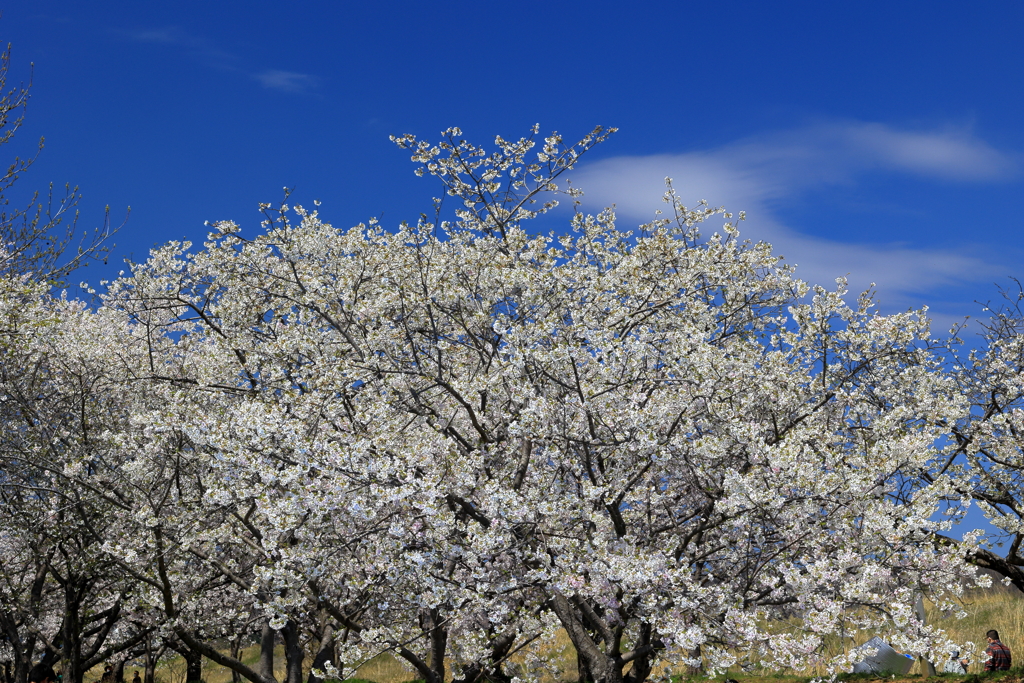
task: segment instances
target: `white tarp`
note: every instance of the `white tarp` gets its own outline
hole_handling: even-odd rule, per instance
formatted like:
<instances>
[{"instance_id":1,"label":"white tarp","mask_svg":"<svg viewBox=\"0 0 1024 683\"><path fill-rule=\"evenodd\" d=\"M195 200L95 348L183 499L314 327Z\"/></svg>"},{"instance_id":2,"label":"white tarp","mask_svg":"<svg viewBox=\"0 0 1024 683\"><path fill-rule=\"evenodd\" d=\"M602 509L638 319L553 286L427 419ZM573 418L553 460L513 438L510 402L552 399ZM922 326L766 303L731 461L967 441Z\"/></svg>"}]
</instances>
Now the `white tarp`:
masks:
<instances>
[{"instance_id":1,"label":"white tarp","mask_svg":"<svg viewBox=\"0 0 1024 683\"><path fill-rule=\"evenodd\" d=\"M854 664L853 673L885 673L903 675L908 673L913 664L914 659L898 653L880 638L875 637L856 649L861 650L876 650L874 655L865 654L862 659Z\"/></svg>"}]
</instances>

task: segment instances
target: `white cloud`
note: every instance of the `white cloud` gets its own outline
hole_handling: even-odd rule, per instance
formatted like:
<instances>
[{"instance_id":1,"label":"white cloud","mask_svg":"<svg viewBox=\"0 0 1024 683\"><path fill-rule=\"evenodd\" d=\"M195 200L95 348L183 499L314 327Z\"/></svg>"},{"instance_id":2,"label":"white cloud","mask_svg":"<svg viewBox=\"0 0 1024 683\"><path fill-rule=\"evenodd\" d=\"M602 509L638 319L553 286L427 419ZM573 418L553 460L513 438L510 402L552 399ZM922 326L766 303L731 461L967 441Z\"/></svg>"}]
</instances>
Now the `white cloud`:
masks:
<instances>
[{"instance_id":1,"label":"white cloud","mask_svg":"<svg viewBox=\"0 0 1024 683\"><path fill-rule=\"evenodd\" d=\"M879 123L841 122L820 124L792 131L780 132L740 141L719 150L737 158L802 176L813 167L825 171L830 179L847 179L857 173L869 170L889 170L955 181L990 181L1003 179L1014 175L1017 164L1011 157L998 151L966 130L953 128L937 131L917 131L899 130Z\"/></svg>"},{"instance_id":2,"label":"white cloud","mask_svg":"<svg viewBox=\"0 0 1024 683\"><path fill-rule=\"evenodd\" d=\"M134 30L114 30L115 33L136 42L172 46L176 47L184 53L210 66L224 71L245 74L269 89L292 93L303 93L314 89L319 83L319 79L313 75L283 70L271 69L258 72L251 71L242 64L243 60L236 54L223 48L218 44L202 37L189 34L174 25L161 28Z\"/></svg>"},{"instance_id":3,"label":"white cloud","mask_svg":"<svg viewBox=\"0 0 1024 683\"><path fill-rule=\"evenodd\" d=\"M200 36L190 34L175 26L167 26L159 28L131 30L113 29L114 33L135 42L167 46L177 48L180 52L209 66L229 72L238 72L243 70L239 65L240 60L237 55L223 48L217 43Z\"/></svg>"},{"instance_id":4,"label":"white cloud","mask_svg":"<svg viewBox=\"0 0 1024 683\"><path fill-rule=\"evenodd\" d=\"M319 79L311 75L281 70L268 70L254 75L257 80L266 88L295 93L305 92L317 86Z\"/></svg>"},{"instance_id":5,"label":"white cloud","mask_svg":"<svg viewBox=\"0 0 1024 683\"><path fill-rule=\"evenodd\" d=\"M809 282L831 285L837 277L849 274L853 292L876 283L887 304L901 306L920 299L919 294L941 286L988 279L993 267L977 254L899 244L853 244L802 234L786 226L776 213L780 201L824 185L854 183L859 175L882 171L916 175L948 182L993 182L1011 178L1017 173L1017 161L964 131L907 131L872 123L830 123L745 139L716 149L680 154L613 158L581 166L572 174L573 184L586 191L585 205L589 210L614 204L621 220L646 223L661 206L665 176L673 178L673 186L689 204L705 198L713 205L724 205L731 211L746 210L749 219L740 227L746 237L771 242L787 262L799 265L798 275Z\"/></svg>"},{"instance_id":6,"label":"white cloud","mask_svg":"<svg viewBox=\"0 0 1024 683\"><path fill-rule=\"evenodd\" d=\"M128 30L121 33L131 39L138 42L143 42L163 44L187 44L193 41L191 41L175 27L166 27L158 29Z\"/></svg>"},{"instance_id":7,"label":"white cloud","mask_svg":"<svg viewBox=\"0 0 1024 683\"><path fill-rule=\"evenodd\" d=\"M856 126L847 126L838 130L851 151L860 150L861 156L868 163L875 159L881 167L887 166L898 170L952 180L973 181L1001 180L1015 173L1016 163L1009 157L963 131L950 131L939 133L928 133L897 131L880 124L861 124Z\"/></svg>"}]
</instances>

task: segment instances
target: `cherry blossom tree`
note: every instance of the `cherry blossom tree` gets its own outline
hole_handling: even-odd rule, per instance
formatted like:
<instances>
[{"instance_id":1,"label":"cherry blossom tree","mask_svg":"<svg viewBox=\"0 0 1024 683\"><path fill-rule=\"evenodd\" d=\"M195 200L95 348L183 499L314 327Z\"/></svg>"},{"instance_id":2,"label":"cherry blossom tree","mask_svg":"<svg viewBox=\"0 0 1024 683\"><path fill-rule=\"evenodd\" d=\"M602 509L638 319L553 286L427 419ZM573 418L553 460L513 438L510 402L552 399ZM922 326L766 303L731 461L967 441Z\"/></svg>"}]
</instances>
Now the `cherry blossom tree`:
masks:
<instances>
[{"instance_id":1,"label":"cherry blossom tree","mask_svg":"<svg viewBox=\"0 0 1024 683\"><path fill-rule=\"evenodd\" d=\"M4 423L0 445L0 550L4 557L0 590L0 660L5 681L23 683L33 658L41 654L49 662L63 657L71 681L82 667L131 645L133 634L121 622L120 599L130 588L107 571L109 559L102 556L94 531L103 516L88 488L80 489L67 481L62 468L76 464L71 442L88 449L88 437L79 429L87 419L83 402L69 414L68 404L90 393L81 383L71 390L60 350L48 344L47 335L58 328L67 302L49 296L76 268L105 255L107 241L116 231L107 220L91 234L76 231L78 192L68 186L55 196L52 184L43 201L35 193L19 207L11 189L36 160L34 156L14 159L0 176L0 389L0 419ZM7 88L11 53L9 46L0 56L0 146L11 141L23 122L31 85Z\"/></svg>"},{"instance_id":2,"label":"cherry blossom tree","mask_svg":"<svg viewBox=\"0 0 1024 683\"><path fill-rule=\"evenodd\" d=\"M3 683L19 683L26 679L40 641L52 642L59 626L45 616L55 603L53 587L48 580L48 562L50 554L46 548L33 547L31 538L20 528L13 528L16 517L10 514L12 506L5 501L2 509L7 513L0 537L4 561L0 567L2 586L0 590L0 627L4 636L0 640L0 659L3 663ZM9 489L4 486L3 495L10 495Z\"/></svg>"},{"instance_id":3,"label":"cherry blossom tree","mask_svg":"<svg viewBox=\"0 0 1024 683\"><path fill-rule=\"evenodd\" d=\"M79 302L49 297L45 283L21 284L15 279L3 279L3 329L0 346L0 391L3 397L4 438L0 442L0 503L4 520L2 535L12 562L4 572L3 617L8 642L16 652L13 680L21 680L37 648L62 661L66 679L77 682L88 668L141 642L147 632L124 621L133 587L113 565L102 545L116 531L110 509L120 503L106 470L110 463L105 459L104 432L117 429L122 382L97 368L88 344L74 343L92 330L78 324L92 317Z\"/></svg>"},{"instance_id":4,"label":"cherry blossom tree","mask_svg":"<svg viewBox=\"0 0 1024 683\"><path fill-rule=\"evenodd\" d=\"M319 646L340 660L322 664L329 673L389 649L433 683L444 680L448 659L457 679L501 678L509 657L530 641L564 627L579 654L581 679L643 682L659 657L718 670L737 661L781 669L817 657L828 635L880 630L903 650L935 657L951 646L942 633L920 623L912 608L921 593L946 610L974 575L962 548L933 543L950 522L933 520L939 507L962 495L954 476L934 469L947 421L969 409L932 349L923 312L880 317L867 294L848 307L845 288L809 290L763 243L742 242L732 216L703 204L687 209L670 189L665 212L634 231L619 229L610 210L593 217L575 212L564 234L531 235L522 222L555 207L556 180L609 131L599 129L573 147L552 134L534 154L534 139L497 140L495 153L471 145L453 128L439 145L396 139L459 205L450 221L439 198L433 216L390 232L375 222L339 231L302 207L269 209L265 233L249 239L232 222L219 223L200 252L178 243L157 250L105 294L104 309L123 318L124 347L136 348L132 383L145 387L151 407L136 413L126 453L151 453L150 472L172 453L188 462L188 506L143 522L152 532L128 534L116 554L151 554L154 535L172 527L178 555L202 559L212 574L253 590L277 629L329 616L336 638ZM164 611L192 648L202 645L174 605ZM254 682L260 673L203 648ZM721 231L705 236L698 227L718 215L726 222ZM795 615L802 626L782 633L777 625ZM843 656L823 664L847 667Z\"/></svg>"},{"instance_id":5,"label":"cherry blossom tree","mask_svg":"<svg viewBox=\"0 0 1024 683\"><path fill-rule=\"evenodd\" d=\"M1016 540L1005 563L1017 567L1017 315L1008 311L990 328L989 347L950 372L921 311L881 317L868 293L851 305L842 279L834 290L806 287L766 244L741 241L738 218L703 203L686 208L670 186L661 211L633 231L619 228L612 210L586 216L564 174L611 131L599 128L573 146L556 135L495 141L495 152L473 145L451 128L436 146L407 135L394 141L446 190L419 222L388 230L375 221L339 231L303 207L267 206L263 233L249 237L233 222L219 222L202 248L171 242L99 293L97 308L58 296L16 274L0 279L0 387L5 433L0 443L0 544L5 556L0 593L0 628L14 683L39 651L63 659L68 682L102 659L170 647L190 662L186 679L197 680L205 657L256 683L274 683L272 648L277 633L285 643L287 683L300 683L307 656L313 656L311 681L348 674L381 651L396 654L429 683L536 678L549 663L531 656L530 644L564 628L577 652L580 681L643 683L661 660L717 671L736 663L782 669L813 661L834 669L849 667L848 657L825 655L826 638L878 631L903 650L936 659L953 646L942 632L922 624L913 607L922 594L947 611L992 553L969 538L954 544L945 533L973 495ZM527 220L555 209L560 195L575 206L564 232L532 234ZM255 668L240 660L240 637L259 627L264 654ZM716 218L725 224L711 235L700 228Z\"/></svg>"}]
</instances>

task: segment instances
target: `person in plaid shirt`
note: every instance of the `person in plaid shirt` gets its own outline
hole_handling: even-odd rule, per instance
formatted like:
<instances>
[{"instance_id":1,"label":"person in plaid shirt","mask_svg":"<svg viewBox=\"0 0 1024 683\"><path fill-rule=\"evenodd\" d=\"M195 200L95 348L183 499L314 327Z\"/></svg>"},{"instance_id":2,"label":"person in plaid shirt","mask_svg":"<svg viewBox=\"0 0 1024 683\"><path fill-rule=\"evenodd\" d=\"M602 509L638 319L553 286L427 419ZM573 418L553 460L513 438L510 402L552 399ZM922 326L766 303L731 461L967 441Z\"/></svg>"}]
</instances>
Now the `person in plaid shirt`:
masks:
<instances>
[{"instance_id":1,"label":"person in plaid shirt","mask_svg":"<svg viewBox=\"0 0 1024 683\"><path fill-rule=\"evenodd\" d=\"M1008 647L1001 643L999 639L999 633L995 630L989 630L986 635L989 645L985 652L989 655L989 659L985 662L984 667L986 671L1007 670L1011 668L1011 653Z\"/></svg>"}]
</instances>

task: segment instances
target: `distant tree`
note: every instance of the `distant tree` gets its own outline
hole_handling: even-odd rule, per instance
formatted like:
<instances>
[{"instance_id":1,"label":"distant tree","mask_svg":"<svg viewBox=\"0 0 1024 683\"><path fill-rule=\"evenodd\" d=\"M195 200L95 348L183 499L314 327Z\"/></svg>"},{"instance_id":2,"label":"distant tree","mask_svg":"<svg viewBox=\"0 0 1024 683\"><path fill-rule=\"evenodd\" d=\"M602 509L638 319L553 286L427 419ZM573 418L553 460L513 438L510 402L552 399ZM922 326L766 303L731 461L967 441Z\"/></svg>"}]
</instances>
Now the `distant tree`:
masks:
<instances>
[{"instance_id":1,"label":"distant tree","mask_svg":"<svg viewBox=\"0 0 1024 683\"><path fill-rule=\"evenodd\" d=\"M123 625L121 599L129 587L105 566L111 559L99 552L103 539L96 536L105 515L89 489L69 485L64 468L91 461L88 428L95 426L87 409L90 399L100 397L82 375L69 380L66 349L55 355L51 342L60 338L60 323L74 317L75 303L66 306L48 294L76 268L105 255L108 238L116 231L105 217L102 227L80 237L76 233L78 190L66 187L63 196L55 198L52 185L42 203L37 192L24 208L11 208L11 187L30 168L38 153L28 158L16 158L0 176L0 436L0 573L0 655L5 683L24 683L33 659L41 654L49 661L64 659L65 680L75 681L83 669L130 645L137 631ZM31 85L8 88L10 45L0 56L0 144L9 143L23 122Z\"/></svg>"},{"instance_id":2,"label":"distant tree","mask_svg":"<svg viewBox=\"0 0 1024 683\"><path fill-rule=\"evenodd\" d=\"M13 208L9 194L13 185L29 168L43 149L44 139L40 138L36 153L29 157L15 157L5 170L0 170L0 249L0 274L9 277L26 277L59 286L71 272L93 259L105 257L110 237L119 229L110 225L109 206L102 225L93 231L79 234L77 230L79 193L77 186L64 185L63 192L56 192L52 182L42 200L38 191L20 208ZM12 48L9 44L0 56L0 145L9 143L23 123L30 96L31 83L8 88L7 82Z\"/></svg>"}]
</instances>

